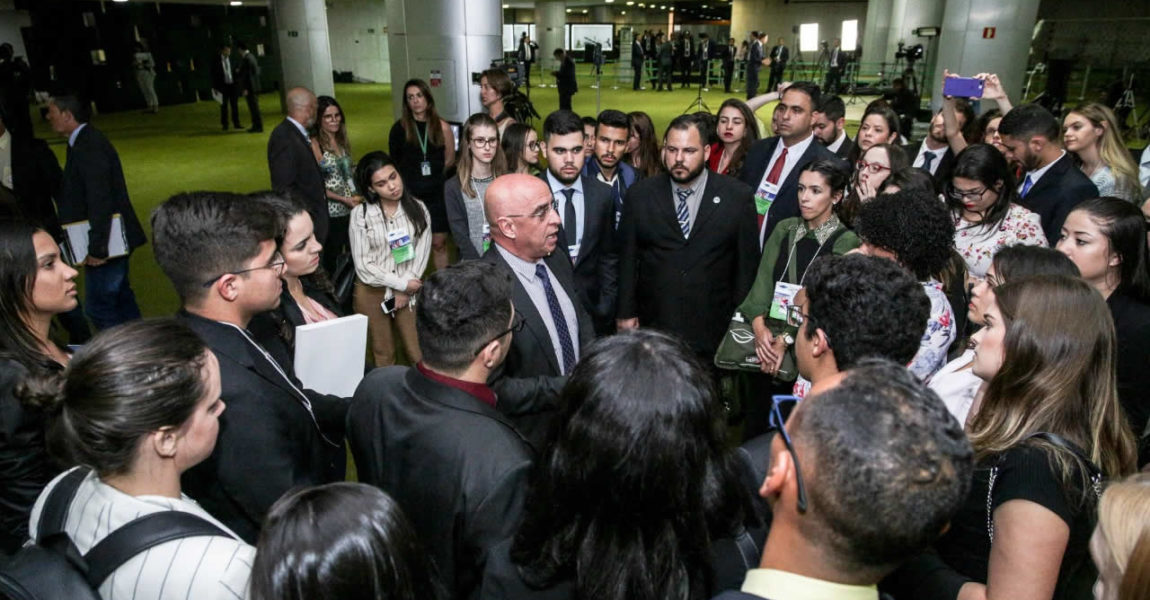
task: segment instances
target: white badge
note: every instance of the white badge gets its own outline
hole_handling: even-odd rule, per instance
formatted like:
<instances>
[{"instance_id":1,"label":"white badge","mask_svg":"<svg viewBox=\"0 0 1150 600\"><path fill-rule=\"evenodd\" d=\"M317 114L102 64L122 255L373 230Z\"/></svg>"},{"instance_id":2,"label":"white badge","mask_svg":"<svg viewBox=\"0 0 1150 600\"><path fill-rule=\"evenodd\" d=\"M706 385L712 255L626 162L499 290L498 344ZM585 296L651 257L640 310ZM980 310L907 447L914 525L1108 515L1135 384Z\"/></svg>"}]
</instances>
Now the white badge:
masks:
<instances>
[{"instance_id":1,"label":"white badge","mask_svg":"<svg viewBox=\"0 0 1150 600\"><path fill-rule=\"evenodd\" d=\"M757 214L762 215L766 215L770 207L776 199L779 189L779 184L764 181L755 194L755 201Z\"/></svg>"},{"instance_id":2,"label":"white badge","mask_svg":"<svg viewBox=\"0 0 1150 600\"><path fill-rule=\"evenodd\" d=\"M387 236L388 246L397 265L411 260L414 256L414 251L411 243L411 239L405 229L388 231Z\"/></svg>"},{"instance_id":3,"label":"white badge","mask_svg":"<svg viewBox=\"0 0 1150 600\"><path fill-rule=\"evenodd\" d=\"M793 304L795 296L803 288L799 285L778 281L775 285L773 300L768 315L770 319L785 322L788 309Z\"/></svg>"},{"instance_id":4,"label":"white badge","mask_svg":"<svg viewBox=\"0 0 1150 600\"><path fill-rule=\"evenodd\" d=\"M421 161L421 174L423 177L427 177L431 176L432 171L431 167L431 163L428 161Z\"/></svg>"}]
</instances>

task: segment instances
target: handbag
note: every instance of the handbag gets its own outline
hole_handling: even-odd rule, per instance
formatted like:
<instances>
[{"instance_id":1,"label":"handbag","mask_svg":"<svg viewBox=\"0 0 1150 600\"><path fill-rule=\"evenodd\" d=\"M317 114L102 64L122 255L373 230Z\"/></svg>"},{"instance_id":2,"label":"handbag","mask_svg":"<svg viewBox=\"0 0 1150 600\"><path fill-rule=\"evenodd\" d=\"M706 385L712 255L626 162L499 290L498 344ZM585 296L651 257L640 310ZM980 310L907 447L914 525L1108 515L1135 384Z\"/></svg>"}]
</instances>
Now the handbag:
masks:
<instances>
[{"instance_id":1,"label":"handbag","mask_svg":"<svg viewBox=\"0 0 1150 600\"><path fill-rule=\"evenodd\" d=\"M332 282L335 299L340 307L344 308L349 306L351 299L354 285L356 278L356 273L353 260L350 252L344 252L337 258L334 271L332 274Z\"/></svg>"},{"instance_id":2,"label":"handbag","mask_svg":"<svg viewBox=\"0 0 1150 600\"><path fill-rule=\"evenodd\" d=\"M755 335L751 325L740 312L736 311L720 343L713 360L714 365L721 369L762 373L761 364L755 349ZM797 375L796 362L792 344L785 349L780 367L774 377L781 381L794 381ZM779 331L772 330L773 336L786 333L781 327ZM768 326L774 324L768 321Z\"/></svg>"}]
</instances>

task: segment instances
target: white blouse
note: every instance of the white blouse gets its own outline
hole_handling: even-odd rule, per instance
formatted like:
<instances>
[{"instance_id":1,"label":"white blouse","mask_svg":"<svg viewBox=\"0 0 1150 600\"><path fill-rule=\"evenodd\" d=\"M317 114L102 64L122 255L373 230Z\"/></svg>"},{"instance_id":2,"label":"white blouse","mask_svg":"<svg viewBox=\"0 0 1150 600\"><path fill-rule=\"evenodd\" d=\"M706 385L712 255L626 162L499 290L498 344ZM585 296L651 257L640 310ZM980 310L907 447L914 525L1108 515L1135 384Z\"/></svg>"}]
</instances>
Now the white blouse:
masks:
<instances>
[{"instance_id":1,"label":"white blouse","mask_svg":"<svg viewBox=\"0 0 1150 600\"><path fill-rule=\"evenodd\" d=\"M349 227L350 248L359 281L369 286L388 289L386 297L391 298L394 290L404 291L410 279L421 279L430 255L431 219L426 207L421 201L415 200L424 214L425 228L421 235L416 236L413 224L401 204L390 218L386 217L379 203L361 203L352 210ZM405 234L409 236L413 254L412 259L396 264L388 239L389 234L396 235Z\"/></svg>"},{"instance_id":2,"label":"white blouse","mask_svg":"<svg viewBox=\"0 0 1150 600\"><path fill-rule=\"evenodd\" d=\"M1040 217L1035 213L1019 205L1012 203L1009 207L1007 213L998 226L993 228L967 221L961 217L961 213L954 214L955 234L955 246L964 259L971 275L980 278L984 277L992 261L994 254L1001 248L1014 245L1047 246L1048 242L1042 229Z\"/></svg>"}]
</instances>

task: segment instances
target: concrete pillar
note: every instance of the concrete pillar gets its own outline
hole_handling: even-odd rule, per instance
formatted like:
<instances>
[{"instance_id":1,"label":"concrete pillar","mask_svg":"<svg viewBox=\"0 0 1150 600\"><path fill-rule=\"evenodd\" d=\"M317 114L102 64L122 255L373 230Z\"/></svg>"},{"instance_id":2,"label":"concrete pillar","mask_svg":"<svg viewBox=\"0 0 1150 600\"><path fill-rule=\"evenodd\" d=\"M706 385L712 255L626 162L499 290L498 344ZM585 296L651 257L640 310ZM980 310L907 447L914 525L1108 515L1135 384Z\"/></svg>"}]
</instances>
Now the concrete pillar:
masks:
<instances>
[{"instance_id":1,"label":"concrete pillar","mask_svg":"<svg viewBox=\"0 0 1150 600\"><path fill-rule=\"evenodd\" d=\"M545 74L558 69L559 65L554 61L553 53L556 48L564 48L565 40L566 16L566 0L537 0L535 4L535 17L537 42L539 46L538 65L543 67ZM544 78L539 82L554 80L550 78Z\"/></svg>"},{"instance_id":2,"label":"concrete pillar","mask_svg":"<svg viewBox=\"0 0 1150 600\"><path fill-rule=\"evenodd\" d=\"M595 6L591 8L591 23L611 23L613 20L613 11L611 6Z\"/></svg>"},{"instance_id":3,"label":"concrete pillar","mask_svg":"<svg viewBox=\"0 0 1150 600\"><path fill-rule=\"evenodd\" d=\"M893 0L868 0L864 29L860 42L862 51L862 62L883 62L890 31L892 6Z\"/></svg>"},{"instance_id":4,"label":"concrete pillar","mask_svg":"<svg viewBox=\"0 0 1150 600\"><path fill-rule=\"evenodd\" d=\"M270 5L276 30L285 90L298 86L308 87L317 95L334 95L334 87L326 8L324 0L275 0Z\"/></svg>"},{"instance_id":5,"label":"concrete pillar","mask_svg":"<svg viewBox=\"0 0 1150 600\"><path fill-rule=\"evenodd\" d=\"M1040 0L1013 0L1007 3L996 0L948 0L942 23L942 30L938 46L936 69L938 75L932 83L933 96L932 106L938 107L941 102L941 75L944 68L968 77L981 72L997 73L1006 91L1014 102L1019 102L1024 83L1031 37L1036 23ZM992 33L985 28L994 28L993 37L983 37Z\"/></svg>"},{"instance_id":6,"label":"concrete pillar","mask_svg":"<svg viewBox=\"0 0 1150 600\"><path fill-rule=\"evenodd\" d=\"M871 56L867 61L894 61L898 42L903 42L908 46L922 43L924 47L928 47L927 38L918 38L912 32L919 27L941 26L946 0L891 0L890 26L885 51L878 56Z\"/></svg>"},{"instance_id":7,"label":"concrete pillar","mask_svg":"<svg viewBox=\"0 0 1150 600\"><path fill-rule=\"evenodd\" d=\"M440 116L451 122L461 123L474 113L482 111L478 85L472 83L472 76L489 68L492 61L502 58L502 9L499 0L386 0L391 77L393 84L399 85L411 78L421 78L429 83ZM398 119L402 106L402 90L392 89L393 113Z\"/></svg>"}]
</instances>

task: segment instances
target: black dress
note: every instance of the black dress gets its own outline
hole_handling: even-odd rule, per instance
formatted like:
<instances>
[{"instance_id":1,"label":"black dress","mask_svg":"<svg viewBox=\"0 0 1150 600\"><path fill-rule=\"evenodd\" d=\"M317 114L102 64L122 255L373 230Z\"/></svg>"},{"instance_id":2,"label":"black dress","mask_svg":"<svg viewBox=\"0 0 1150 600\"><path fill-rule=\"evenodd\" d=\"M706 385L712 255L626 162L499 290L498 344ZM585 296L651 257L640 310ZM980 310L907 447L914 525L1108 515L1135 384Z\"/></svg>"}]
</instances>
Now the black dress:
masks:
<instances>
[{"instance_id":1,"label":"black dress","mask_svg":"<svg viewBox=\"0 0 1150 600\"><path fill-rule=\"evenodd\" d=\"M1025 443L976 465L970 492L965 502L950 523L950 529L936 544L934 550L909 561L882 583L882 589L898 600L921 598L936 600L951 600L957 597L960 587L968 581L986 584L991 544L988 529L988 484L992 467L998 467L991 500L992 510L1010 500L1028 500L1052 511L1069 526L1070 534L1063 558L1053 600L1064 600L1091 597L1091 587L1097 575L1089 555L1088 546L1095 522L1093 492L1076 489L1066 491L1045 450Z\"/></svg>"},{"instance_id":2,"label":"black dress","mask_svg":"<svg viewBox=\"0 0 1150 600\"><path fill-rule=\"evenodd\" d=\"M443 187L445 182L446 150L444 145L437 146L427 137L427 152L425 156L418 141L411 142L407 140L402 121L396 121L389 132L389 153L398 166L399 171L408 190L426 205L431 217L431 228L434 233L448 233L449 229L443 194ZM420 137L427 136L427 123L416 121ZM430 175L423 175L422 165L425 160L430 162Z\"/></svg>"},{"instance_id":3,"label":"black dress","mask_svg":"<svg viewBox=\"0 0 1150 600\"><path fill-rule=\"evenodd\" d=\"M1115 324L1117 343L1117 375L1118 395L1139 445L1139 469L1150 460L1150 444L1143 436L1150 414L1150 306L1121 291L1115 291L1107 300Z\"/></svg>"}]
</instances>

